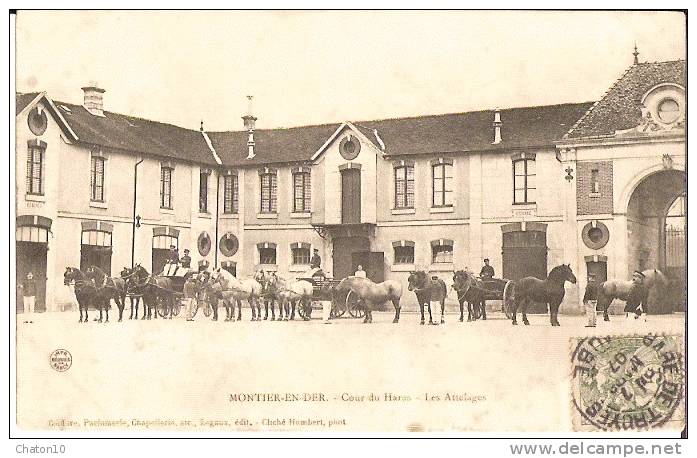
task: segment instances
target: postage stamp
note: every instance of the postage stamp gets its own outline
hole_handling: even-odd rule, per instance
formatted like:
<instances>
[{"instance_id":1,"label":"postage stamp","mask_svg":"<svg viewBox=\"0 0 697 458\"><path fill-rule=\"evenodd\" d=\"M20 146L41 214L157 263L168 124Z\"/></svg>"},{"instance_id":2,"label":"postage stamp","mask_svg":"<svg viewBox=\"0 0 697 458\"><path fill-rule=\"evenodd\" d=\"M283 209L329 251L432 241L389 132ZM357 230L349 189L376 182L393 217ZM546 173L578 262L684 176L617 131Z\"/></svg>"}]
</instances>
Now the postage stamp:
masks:
<instances>
[{"instance_id":1,"label":"postage stamp","mask_svg":"<svg viewBox=\"0 0 697 458\"><path fill-rule=\"evenodd\" d=\"M571 381L573 426L575 431L639 431L659 428L680 429L684 426L684 392L685 388L684 339L682 335L661 335L649 334L596 337L572 339L572 364Z\"/></svg>"}]
</instances>

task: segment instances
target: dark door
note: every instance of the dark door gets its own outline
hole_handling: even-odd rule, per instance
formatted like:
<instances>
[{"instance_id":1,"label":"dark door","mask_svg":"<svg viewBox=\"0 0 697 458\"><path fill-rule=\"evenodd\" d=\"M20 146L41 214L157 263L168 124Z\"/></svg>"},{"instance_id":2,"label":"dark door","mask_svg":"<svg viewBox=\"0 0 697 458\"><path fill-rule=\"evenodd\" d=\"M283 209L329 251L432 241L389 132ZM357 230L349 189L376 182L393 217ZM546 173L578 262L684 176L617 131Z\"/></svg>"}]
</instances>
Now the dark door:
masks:
<instances>
[{"instance_id":1,"label":"dark door","mask_svg":"<svg viewBox=\"0 0 697 458\"><path fill-rule=\"evenodd\" d=\"M599 261L595 262L591 261L587 261L587 274L595 274L596 280L598 283L603 282L607 280L607 263L604 261Z\"/></svg>"},{"instance_id":2,"label":"dark door","mask_svg":"<svg viewBox=\"0 0 697 458\"><path fill-rule=\"evenodd\" d=\"M347 224L357 224L361 222L361 177L359 169L347 169L342 171L342 223Z\"/></svg>"},{"instance_id":3,"label":"dark door","mask_svg":"<svg viewBox=\"0 0 697 458\"><path fill-rule=\"evenodd\" d=\"M84 270L91 266L95 266L101 269L109 276L111 276L111 263L112 251L111 247L107 247L91 245L83 245L81 247L81 253L80 270Z\"/></svg>"},{"instance_id":4,"label":"dark door","mask_svg":"<svg viewBox=\"0 0 697 458\"><path fill-rule=\"evenodd\" d=\"M37 288L37 295L35 301L35 312L42 312L46 311L46 296L47 244L43 243L19 241L16 244L16 275L17 285L22 284L26 278L26 275L31 271ZM17 311L23 311L23 300L21 296L18 296L17 301L18 306Z\"/></svg>"},{"instance_id":5,"label":"dark door","mask_svg":"<svg viewBox=\"0 0 697 458\"><path fill-rule=\"evenodd\" d=\"M333 240L333 267L332 276L337 279L342 279L354 274L358 263L354 264L354 253L369 253L370 243L367 237L340 237Z\"/></svg>"},{"instance_id":6,"label":"dark door","mask_svg":"<svg viewBox=\"0 0 697 458\"><path fill-rule=\"evenodd\" d=\"M153 248L152 253L152 273L159 274L163 272L164 266L170 257L170 253L169 249L159 248Z\"/></svg>"},{"instance_id":7,"label":"dark door","mask_svg":"<svg viewBox=\"0 0 697 458\"><path fill-rule=\"evenodd\" d=\"M518 280L522 278L531 276L541 279L546 279L547 275L547 258L546 233L539 231L516 231L503 233L503 277L510 280ZM546 313L547 309L546 305L542 304L534 304L529 307L528 311L532 313Z\"/></svg>"},{"instance_id":8,"label":"dark door","mask_svg":"<svg viewBox=\"0 0 697 458\"><path fill-rule=\"evenodd\" d=\"M352 269L354 273L360 264L366 273L367 278L376 283L384 282L384 252L374 252L362 251L352 253Z\"/></svg>"}]
</instances>

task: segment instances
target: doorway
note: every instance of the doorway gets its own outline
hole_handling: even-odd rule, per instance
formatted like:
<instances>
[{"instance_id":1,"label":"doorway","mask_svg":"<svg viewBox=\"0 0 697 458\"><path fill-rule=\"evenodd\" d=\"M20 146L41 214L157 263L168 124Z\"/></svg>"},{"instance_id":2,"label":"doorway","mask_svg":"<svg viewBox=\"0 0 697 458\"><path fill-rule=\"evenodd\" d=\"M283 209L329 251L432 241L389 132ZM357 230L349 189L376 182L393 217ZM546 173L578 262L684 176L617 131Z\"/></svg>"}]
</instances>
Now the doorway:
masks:
<instances>
[{"instance_id":1,"label":"doorway","mask_svg":"<svg viewBox=\"0 0 697 458\"><path fill-rule=\"evenodd\" d=\"M342 190L342 217L341 219L343 224L359 224L361 221L361 173L360 169L354 168L349 168L341 170Z\"/></svg>"}]
</instances>

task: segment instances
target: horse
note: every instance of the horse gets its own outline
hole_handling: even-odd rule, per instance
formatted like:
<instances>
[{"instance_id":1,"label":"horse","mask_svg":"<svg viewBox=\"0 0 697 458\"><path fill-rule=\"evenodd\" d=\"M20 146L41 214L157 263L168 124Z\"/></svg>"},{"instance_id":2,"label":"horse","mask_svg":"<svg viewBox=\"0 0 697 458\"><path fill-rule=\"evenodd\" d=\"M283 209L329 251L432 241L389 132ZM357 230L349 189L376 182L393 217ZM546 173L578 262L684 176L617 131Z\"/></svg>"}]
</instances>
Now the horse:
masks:
<instances>
[{"instance_id":1,"label":"horse","mask_svg":"<svg viewBox=\"0 0 697 458\"><path fill-rule=\"evenodd\" d=\"M421 324L425 324L424 311L424 307L427 306L429 315L429 324L434 326L431 310L431 301L436 301L441 303L441 324L445 323L444 319L445 299L447 295L447 288L445 282L437 277L430 278L426 272L422 271L415 271L410 273L408 280L408 287L409 291L413 291L416 295L419 304L421 315Z\"/></svg>"},{"instance_id":2,"label":"horse","mask_svg":"<svg viewBox=\"0 0 697 458\"><path fill-rule=\"evenodd\" d=\"M120 273L120 277L125 283L126 296L128 296L130 305L130 311L129 320L138 319L138 310L141 300L142 294L142 290L145 284L139 285L137 281L133 281L135 269L131 269L125 266ZM146 311L145 303L143 303L143 319L145 319Z\"/></svg>"},{"instance_id":3,"label":"horse","mask_svg":"<svg viewBox=\"0 0 697 458\"><path fill-rule=\"evenodd\" d=\"M525 277L515 282L515 299L512 313L513 315L512 324L517 325L516 315L519 307L521 310L524 324L529 325L526 313L528 307L532 301L545 303L549 305L550 322L552 326L560 326L557 316L559 306L563 300L565 293L564 285L566 281L576 284L577 280L571 269L569 264L563 264L553 268L545 280L541 280L534 277Z\"/></svg>"},{"instance_id":4,"label":"horse","mask_svg":"<svg viewBox=\"0 0 697 458\"><path fill-rule=\"evenodd\" d=\"M96 266L89 266L85 272L87 278L94 282L96 290L96 295L95 300L102 305L99 307L100 313L99 322L102 322L102 309L106 314L106 318L105 322L109 322L109 315L110 303L113 298L119 310L119 317L118 322L122 321L124 306L125 306L126 288L125 281L121 278L110 278L103 270Z\"/></svg>"},{"instance_id":5,"label":"horse","mask_svg":"<svg viewBox=\"0 0 697 458\"><path fill-rule=\"evenodd\" d=\"M314 287L310 281L302 279L292 281L288 281L281 277L274 275L270 275L267 279L269 291L273 291L275 299L279 302L279 320L294 320L296 308L296 304L304 308L304 320L309 320L312 312L311 303L314 291Z\"/></svg>"},{"instance_id":6,"label":"horse","mask_svg":"<svg viewBox=\"0 0 697 458\"><path fill-rule=\"evenodd\" d=\"M614 299L618 299L622 301L626 301L633 285L632 280L621 280L613 279L600 283L598 290L598 299L597 308L603 311L604 321L610 321L608 311L610 305ZM644 285L649 291L648 304L654 304L663 298L668 285L668 280L660 270L654 269L649 269L642 272L644 276Z\"/></svg>"},{"instance_id":7,"label":"horse","mask_svg":"<svg viewBox=\"0 0 697 458\"><path fill-rule=\"evenodd\" d=\"M173 292L174 284L170 278L161 276L151 275L148 272L142 265L136 264L129 275L127 282L127 290L132 292L134 287L141 293L144 303L144 312L143 319L151 319L153 315L157 318L157 314L156 307L158 303L163 303L165 312L163 318L171 320L175 303ZM147 317L144 313L147 308Z\"/></svg>"},{"instance_id":8,"label":"horse","mask_svg":"<svg viewBox=\"0 0 697 458\"><path fill-rule=\"evenodd\" d=\"M241 320L241 301L246 299L252 310L252 317L251 321L260 321L260 307L257 301L261 295L262 287L256 280L250 278L241 280L222 268L217 268L212 273L207 286L214 291L214 296L220 297L224 302L226 309L226 321L234 321L234 305L232 301L236 301L238 309L237 321ZM258 309L259 313L255 313Z\"/></svg>"},{"instance_id":9,"label":"horse","mask_svg":"<svg viewBox=\"0 0 697 458\"><path fill-rule=\"evenodd\" d=\"M471 272L464 270L460 270L453 273L453 288L457 293L457 297L460 308L460 322L464 321L464 302L467 301L468 316L467 321L469 322L473 320L472 317L473 306L479 307L483 320L486 320L486 316L484 288L483 282L479 279L475 278Z\"/></svg>"},{"instance_id":10,"label":"horse","mask_svg":"<svg viewBox=\"0 0 697 458\"><path fill-rule=\"evenodd\" d=\"M186 319L193 322L192 309L193 300L198 302L211 300L211 297L206 295L206 286L209 279L210 273L206 271L196 273L192 273L186 277L183 287L183 295L188 304L187 310L189 314ZM217 307L218 298L213 298L213 304L211 304L213 312L213 321L217 321L218 316L217 313L218 305Z\"/></svg>"},{"instance_id":11,"label":"horse","mask_svg":"<svg viewBox=\"0 0 697 458\"><path fill-rule=\"evenodd\" d=\"M93 297L96 292L93 282L79 269L74 267L66 267L66 271L64 273L64 285L68 286L72 284L74 286L75 296L78 303L78 307L80 314L79 322L88 323L88 309ZM83 311L84 313L84 320L83 317Z\"/></svg>"},{"instance_id":12,"label":"horse","mask_svg":"<svg viewBox=\"0 0 697 458\"><path fill-rule=\"evenodd\" d=\"M397 280L389 280L379 283L375 283L369 279L361 277L351 276L341 280L339 284L335 287L332 293L335 299L345 300L349 291L357 295L360 303L365 311L365 318L363 323L372 323L372 312L374 308L391 301L395 309L395 315L392 323L399 323L401 306L400 301L402 294L402 286Z\"/></svg>"},{"instance_id":13,"label":"horse","mask_svg":"<svg viewBox=\"0 0 697 458\"><path fill-rule=\"evenodd\" d=\"M264 303L264 320L268 319L269 307L271 310L271 321L276 321L275 304L278 299L278 277L273 273L270 275L265 275L263 271L259 271L254 277L262 286L262 296ZM279 321L282 320L283 314L283 310L279 300Z\"/></svg>"}]
</instances>

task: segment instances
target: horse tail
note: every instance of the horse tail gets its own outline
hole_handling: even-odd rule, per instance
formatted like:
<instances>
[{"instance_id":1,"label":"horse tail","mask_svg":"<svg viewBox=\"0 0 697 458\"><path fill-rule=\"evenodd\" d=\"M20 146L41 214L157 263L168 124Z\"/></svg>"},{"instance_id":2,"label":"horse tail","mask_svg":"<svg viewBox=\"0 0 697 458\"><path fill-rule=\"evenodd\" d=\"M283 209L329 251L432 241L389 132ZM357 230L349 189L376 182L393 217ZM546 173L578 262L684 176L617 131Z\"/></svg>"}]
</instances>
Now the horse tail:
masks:
<instances>
[{"instance_id":1,"label":"horse tail","mask_svg":"<svg viewBox=\"0 0 697 458\"><path fill-rule=\"evenodd\" d=\"M439 278L439 282L441 289L442 297L444 301L447 296L447 286L444 280L440 279Z\"/></svg>"}]
</instances>

